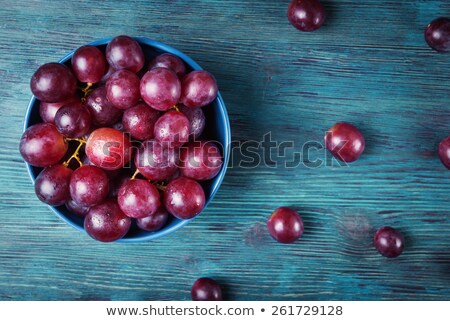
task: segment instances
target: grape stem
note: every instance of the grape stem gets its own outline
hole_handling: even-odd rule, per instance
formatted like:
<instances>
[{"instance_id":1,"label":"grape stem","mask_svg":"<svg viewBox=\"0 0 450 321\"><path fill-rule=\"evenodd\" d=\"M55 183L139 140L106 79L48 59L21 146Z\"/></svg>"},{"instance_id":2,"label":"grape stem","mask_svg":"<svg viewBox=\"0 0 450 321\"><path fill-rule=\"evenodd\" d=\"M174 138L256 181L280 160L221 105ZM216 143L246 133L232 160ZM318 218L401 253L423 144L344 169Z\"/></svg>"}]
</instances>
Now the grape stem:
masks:
<instances>
[{"instance_id":1,"label":"grape stem","mask_svg":"<svg viewBox=\"0 0 450 321\"><path fill-rule=\"evenodd\" d=\"M83 167L83 164L79 157L79 152L81 148L86 142L87 141L81 138L66 138L66 141L76 141L80 143L74 152L70 157L68 160L63 163L63 166L68 167L72 159L76 159L81 168L82 165Z\"/></svg>"},{"instance_id":2,"label":"grape stem","mask_svg":"<svg viewBox=\"0 0 450 321\"><path fill-rule=\"evenodd\" d=\"M82 91L84 96L83 98L87 97L92 90L93 83L86 83L86 86L83 88L81 88L81 92Z\"/></svg>"},{"instance_id":3,"label":"grape stem","mask_svg":"<svg viewBox=\"0 0 450 321\"><path fill-rule=\"evenodd\" d=\"M162 182L157 182L154 184L156 188L164 192L166 190L167 186Z\"/></svg>"},{"instance_id":4,"label":"grape stem","mask_svg":"<svg viewBox=\"0 0 450 321\"><path fill-rule=\"evenodd\" d=\"M176 110L178 113L180 111L178 105L179 104L175 104L175 105L171 107Z\"/></svg>"},{"instance_id":5,"label":"grape stem","mask_svg":"<svg viewBox=\"0 0 450 321\"><path fill-rule=\"evenodd\" d=\"M132 174L131 180L135 179L138 174L140 174L139 170L137 168L136 170L133 175Z\"/></svg>"}]
</instances>

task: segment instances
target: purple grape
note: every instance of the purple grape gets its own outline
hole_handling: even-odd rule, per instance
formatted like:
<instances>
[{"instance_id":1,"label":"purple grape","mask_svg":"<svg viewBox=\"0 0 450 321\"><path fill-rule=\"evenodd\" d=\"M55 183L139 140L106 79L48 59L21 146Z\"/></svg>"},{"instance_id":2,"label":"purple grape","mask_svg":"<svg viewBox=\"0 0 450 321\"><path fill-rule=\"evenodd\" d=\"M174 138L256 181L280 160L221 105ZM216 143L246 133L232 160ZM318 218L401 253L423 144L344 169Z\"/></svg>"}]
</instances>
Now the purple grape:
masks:
<instances>
[{"instance_id":1,"label":"purple grape","mask_svg":"<svg viewBox=\"0 0 450 321\"><path fill-rule=\"evenodd\" d=\"M391 227L382 227L375 233L374 238L374 244L378 252L382 255L389 258L393 258L399 256L403 252L404 248L404 239L402 234L397 230Z\"/></svg>"},{"instance_id":2,"label":"purple grape","mask_svg":"<svg viewBox=\"0 0 450 321\"><path fill-rule=\"evenodd\" d=\"M134 161L137 168L144 177L150 180L166 180L176 173L177 169L177 163L179 155L177 150L170 148L168 144L159 142L155 140L149 140L142 143L142 145L136 153Z\"/></svg>"},{"instance_id":3,"label":"purple grape","mask_svg":"<svg viewBox=\"0 0 450 321\"><path fill-rule=\"evenodd\" d=\"M181 87L180 82L176 74L171 70L164 68L158 68L160 67L152 69L145 74L141 80L140 87L140 93L144 101L151 107L160 111L166 111L178 103L181 92Z\"/></svg>"},{"instance_id":4,"label":"purple grape","mask_svg":"<svg viewBox=\"0 0 450 321\"><path fill-rule=\"evenodd\" d=\"M89 206L81 205L75 202L74 200L70 199L64 204L69 212L81 218L87 217L86 216L90 208Z\"/></svg>"},{"instance_id":5,"label":"purple grape","mask_svg":"<svg viewBox=\"0 0 450 321\"><path fill-rule=\"evenodd\" d=\"M178 77L180 78L184 76L186 72L186 68L184 62L178 57L172 54L168 53L163 53L165 54L161 54L156 57L149 63L148 70L159 67L169 69L175 72Z\"/></svg>"},{"instance_id":6,"label":"purple grape","mask_svg":"<svg viewBox=\"0 0 450 321\"><path fill-rule=\"evenodd\" d=\"M218 89L216 81L213 75L206 71L202 70L198 70L191 72L184 77L181 84L181 95L180 99L181 103L188 107L192 108L201 107L205 106L211 103L217 97Z\"/></svg>"},{"instance_id":7,"label":"purple grape","mask_svg":"<svg viewBox=\"0 0 450 321\"><path fill-rule=\"evenodd\" d=\"M91 206L98 204L104 201L108 195L109 187L109 181L105 172L101 169L92 165L85 165L75 170L72 175L70 181L70 195L73 200L80 205Z\"/></svg>"},{"instance_id":8,"label":"purple grape","mask_svg":"<svg viewBox=\"0 0 450 321\"><path fill-rule=\"evenodd\" d=\"M82 137L89 132L91 124L91 116L87 108L79 102L74 103L70 103L60 108L57 112L54 119L55 125L60 133L67 137L74 138L78 138Z\"/></svg>"},{"instance_id":9,"label":"purple grape","mask_svg":"<svg viewBox=\"0 0 450 321\"><path fill-rule=\"evenodd\" d=\"M222 301L222 293L220 285L214 280L210 278L201 278L196 280L191 289L191 297L193 301Z\"/></svg>"},{"instance_id":10,"label":"purple grape","mask_svg":"<svg viewBox=\"0 0 450 321\"><path fill-rule=\"evenodd\" d=\"M440 142L439 145L438 149L439 157L444 166L448 169L450 169L450 136Z\"/></svg>"},{"instance_id":11,"label":"purple grape","mask_svg":"<svg viewBox=\"0 0 450 321\"><path fill-rule=\"evenodd\" d=\"M52 103L40 102L39 107L39 113L41 118L43 122L50 123L54 123L54 119L57 111L63 106L70 103L80 102L80 101L79 97L74 96L62 102L54 103Z\"/></svg>"},{"instance_id":12,"label":"purple grape","mask_svg":"<svg viewBox=\"0 0 450 321\"><path fill-rule=\"evenodd\" d=\"M331 152L333 156L342 161L347 162L352 162L357 160L360 156L364 150L365 146L365 141L363 136L361 132L354 126L348 123L344 122L339 122L332 126L327 132L325 136L325 144L327 149Z\"/></svg>"},{"instance_id":13,"label":"purple grape","mask_svg":"<svg viewBox=\"0 0 450 321\"><path fill-rule=\"evenodd\" d=\"M187 107L183 105L179 105L179 110L184 114L185 114L188 119L190 123L190 128L191 128L189 136L190 136L194 139L200 137L204 130L206 122L205 116L203 112L202 108L193 108Z\"/></svg>"},{"instance_id":14,"label":"purple grape","mask_svg":"<svg viewBox=\"0 0 450 321\"><path fill-rule=\"evenodd\" d=\"M89 45L80 47L76 50L72 57L71 62L73 71L75 75L80 82L91 83L95 83L99 82L107 71L107 63L105 57L101 51L97 47Z\"/></svg>"},{"instance_id":15,"label":"purple grape","mask_svg":"<svg viewBox=\"0 0 450 321\"><path fill-rule=\"evenodd\" d=\"M218 147L212 142L197 141L188 144L187 146L182 148L180 155L180 169L183 176L198 180L208 180L216 176L222 167L223 162L221 153Z\"/></svg>"},{"instance_id":16,"label":"purple grape","mask_svg":"<svg viewBox=\"0 0 450 321\"><path fill-rule=\"evenodd\" d=\"M427 27L425 31L425 39L429 46L433 49L439 52L450 52L450 18L441 17L432 21Z\"/></svg>"},{"instance_id":17,"label":"purple grape","mask_svg":"<svg viewBox=\"0 0 450 321\"><path fill-rule=\"evenodd\" d=\"M129 108L133 106L139 101L140 97L140 80L138 76L132 72L127 70L119 70L110 76L106 83L106 89L107 99L112 103L114 107L121 109L125 109Z\"/></svg>"},{"instance_id":18,"label":"purple grape","mask_svg":"<svg viewBox=\"0 0 450 321\"><path fill-rule=\"evenodd\" d=\"M110 66L116 70L126 69L132 72L136 73L143 68L145 60L144 54L141 47L137 41L132 38L127 36L122 35L117 37L116 37L107 45L106 50L106 58Z\"/></svg>"},{"instance_id":19,"label":"purple grape","mask_svg":"<svg viewBox=\"0 0 450 321\"><path fill-rule=\"evenodd\" d=\"M296 28L301 31L310 32L315 30L321 27L325 20L325 10L323 6L319 0L292 0L288 8L288 12L287 14L289 22Z\"/></svg>"},{"instance_id":20,"label":"purple grape","mask_svg":"<svg viewBox=\"0 0 450 321\"><path fill-rule=\"evenodd\" d=\"M154 137L159 141L165 143L169 143L172 148L181 147L189 138L190 128L190 124L188 118L182 113L178 111L171 110L162 115L156 122L154 126Z\"/></svg>"},{"instance_id":21,"label":"purple grape","mask_svg":"<svg viewBox=\"0 0 450 321\"><path fill-rule=\"evenodd\" d=\"M203 209L205 205L205 195L202 186L194 180L185 177L181 177L169 182L164 192L164 206L171 214L180 219L190 219L198 215Z\"/></svg>"},{"instance_id":22,"label":"purple grape","mask_svg":"<svg viewBox=\"0 0 450 321\"><path fill-rule=\"evenodd\" d=\"M43 202L49 205L58 206L63 204L70 199L70 194L69 189L70 179L73 171L61 164L57 164L50 167L45 168L37 177L35 183L35 192L38 198Z\"/></svg>"},{"instance_id":23,"label":"purple grape","mask_svg":"<svg viewBox=\"0 0 450 321\"><path fill-rule=\"evenodd\" d=\"M139 179L131 179L120 187L118 195L118 203L122 211L128 216L132 218L141 218L155 214L161 204L159 191L151 184L147 180Z\"/></svg>"},{"instance_id":24,"label":"purple grape","mask_svg":"<svg viewBox=\"0 0 450 321\"><path fill-rule=\"evenodd\" d=\"M137 226L141 229L146 231L153 232L159 230L166 224L168 220L169 214L162 204L155 213L149 216L148 216L141 218L136 219Z\"/></svg>"},{"instance_id":25,"label":"purple grape","mask_svg":"<svg viewBox=\"0 0 450 321\"><path fill-rule=\"evenodd\" d=\"M299 214L295 211L287 207L280 207L273 212L267 222L267 228L271 236L276 240L281 243L292 243L299 239L303 233L304 229L303 221Z\"/></svg>"},{"instance_id":26,"label":"purple grape","mask_svg":"<svg viewBox=\"0 0 450 321\"><path fill-rule=\"evenodd\" d=\"M84 227L89 236L96 240L103 242L111 242L123 238L129 231L131 224L131 219L123 213L115 200L109 199L102 203L91 208L90 209L84 221Z\"/></svg>"},{"instance_id":27,"label":"purple grape","mask_svg":"<svg viewBox=\"0 0 450 321\"><path fill-rule=\"evenodd\" d=\"M122 123L125 131L129 133L133 138L140 140L148 140L154 137L154 126L160 115L158 111L154 110L144 103L138 103L138 104L126 110L125 111L122 118Z\"/></svg>"},{"instance_id":28,"label":"purple grape","mask_svg":"<svg viewBox=\"0 0 450 321\"><path fill-rule=\"evenodd\" d=\"M38 99L44 102L53 103L64 101L75 95L77 87L76 79L68 67L60 63L47 63L38 68L38 69L33 75L30 82L31 91L36 97Z\"/></svg>"},{"instance_id":29,"label":"purple grape","mask_svg":"<svg viewBox=\"0 0 450 321\"><path fill-rule=\"evenodd\" d=\"M53 165L59 162L65 155L68 149L68 145L64 138L64 136L58 132L57 128L52 123L39 123L28 128L24 133L20 141L20 153L26 162L34 166L41 167L45 167Z\"/></svg>"},{"instance_id":30,"label":"purple grape","mask_svg":"<svg viewBox=\"0 0 450 321\"><path fill-rule=\"evenodd\" d=\"M87 96L85 104L91 114L92 122L95 126L107 127L111 126L119 120L122 114L121 110L114 107L112 103L107 99L106 94L106 88L103 86L95 89Z\"/></svg>"},{"instance_id":31,"label":"purple grape","mask_svg":"<svg viewBox=\"0 0 450 321\"><path fill-rule=\"evenodd\" d=\"M86 154L91 162L95 165L106 170L116 170L122 168L130 161L132 154L132 144L128 135L113 128L103 127L95 130L90 134L85 147Z\"/></svg>"}]
</instances>

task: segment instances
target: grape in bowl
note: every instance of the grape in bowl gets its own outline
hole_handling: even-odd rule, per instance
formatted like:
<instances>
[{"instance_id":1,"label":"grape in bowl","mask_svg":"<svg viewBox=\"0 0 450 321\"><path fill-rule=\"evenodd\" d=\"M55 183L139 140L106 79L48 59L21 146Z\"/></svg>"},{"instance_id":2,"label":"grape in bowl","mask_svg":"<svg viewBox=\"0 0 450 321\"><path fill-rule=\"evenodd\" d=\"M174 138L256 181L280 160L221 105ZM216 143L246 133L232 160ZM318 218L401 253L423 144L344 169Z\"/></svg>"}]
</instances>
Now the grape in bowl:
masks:
<instances>
[{"instance_id":1,"label":"grape in bowl","mask_svg":"<svg viewBox=\"0 0 450 321\"><path fill-rule=\"evenodd\" d=\"M85 231L85 215L89 216L90 222L105 222L109 228L113 222L106 220L105 212L115 212L122 219L121 228L128 227L128 217L124 222L121 208L110 202L111 197L119 199L118 195L128 179L142 179L150 182L160 189L162 205L165 186L149 178L146 171L133 175L135 168L142 165L135 154L153 141L159 144L172 144L170 148L181 148L195 139L215 142L222 156L221 167L211 179L197 181L204 193L204 204L202 210L210 203L220 186L225 174L228 161L231 137L229 120L224 102L219 92L213 97L193 97L183 94L191 100L202 99L206 106L194 113L185 112L186 120L181 114L187 107L181 104L181 81L190 73L203 70L199 64L183 53L167 45L147 38L119 36L92 42L79 51L75 50L60 60L58 65L49 65L53 71L41 70L41 76L32 81L32 88L42 100L33 95L28 105L24 123L24 137L34 139L32 144L21 144L21 152L26 162L28 171L33 183L45 167L58 165L53 174L49 173L44 178L63 173L67 178L77 172L70 193L71 198L65 205L60 202L69 194L64 185L55 195L44 195L52 181L41 179L38 188L41 200L51 199L50 207L55 214L77 230ZM130 217L131 223L127 233L117 233L121 238L109 238L97 233L99 241L103 239L126 243L147 241L167 235L186 225L191 219L178 219L176 213L165 213L163 205L154 213L163 224L155 223L145 217ZM156 132L155 125L158 119L166 113L177 114L189 127L183 128L181 141ZM163 102L152 90L154 84L161 80L159 73L179 81L180 88L173 86L170 99ZM112 138L121 146L117 159L96 154L95 144L106 138ZM115 51L112 42L117 48L128 41L134 44L130 39L134 39L142 49L143 57L138 56L128 60ZM101 193L95 192L94 203L79 204L72 199L85 200L78 194L107 179L109 186L102 185ZM63 82L63 91L56 96L41 85L51 83L52 79L38 83L47 73L57 75ZM76 78L76 91L85 96L83 113L72 112L81 107L73 102L74 84L68 75L75 59L77 72L72 72ZM106 64L103 60L93 65L93 70L89 71L82 58L105 56ZM181 176L179 168L175 168L169 175L164 176L165 185ZM85 142L79 157L71 158L79 141ZM76 171L86 165L102 169L107 178L96 170ZM156 77L146 77L147 86L143 86L142 78L151 70L156 70ZM140 85L139 91L126 92L127 86L135 86L138 77ZM88 234L95 239L95 231L90 224ZM146 153L155 157L158 150L154 148ZM162 120L156 129L165 130L171 126L161 126ZM64 137L58 129L65 133L70 133L73 137ZM92 174L97 178L93 184L89 179ZM43 137L50 134L50 144ZM91 116L90 122L86 120L87 111ZM135 117L142 117L143 121L136 122ZM121 203L131 199L123 196ZM175 68L169 72L161 69L167 68ZM58 115L58 110L67 105ZM194 122L203 126L194 127ZM189 142L186 137L186 130L188 130ZM204 132L199 135L198 127ZM122 130L131 133L123 135ZM211 75L205 71L206 78ZM123 171L123 166L130 167ZM121 191L127 196L127 191ZM155 231L156 224L159 229Z\"/></svg>"}]
</instances>

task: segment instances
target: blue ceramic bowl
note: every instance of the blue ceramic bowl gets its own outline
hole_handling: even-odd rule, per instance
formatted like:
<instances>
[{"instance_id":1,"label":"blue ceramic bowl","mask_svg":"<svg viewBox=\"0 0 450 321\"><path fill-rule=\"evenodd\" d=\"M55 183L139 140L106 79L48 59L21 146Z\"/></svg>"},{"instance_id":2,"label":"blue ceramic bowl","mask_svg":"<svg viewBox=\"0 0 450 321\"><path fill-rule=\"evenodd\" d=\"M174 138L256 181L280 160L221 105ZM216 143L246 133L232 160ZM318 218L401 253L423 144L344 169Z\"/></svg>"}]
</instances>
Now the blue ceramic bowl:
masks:
<instances>
[{"instance_id":1,"label":"blue ceramic bowl","mask_svg":"<svg viewBox=\"0 0 450 321\"><path fill-rule=\"evenodd\" d=\"M216 177L209 181L201 183L205 191L206 201L205 208L212 200L219 188L224 178L230 154L230 148L231 136L229 119L223 99L219 93L212 105L203 109L206 119L206 126L202 138L208 140L217 141L221 147L224 161L223 166ZM202 68L191 58L178 50L167 45L144 37L136 37L135 39L140 43L146 57L146 65L155 56L162 53L171 53L181 58L189 69L194 70L201 70ZM127 243L140 242L152 240L169 234L188 224L192 220L183 220L172 218L161 230L154 232L149 232L141 230L134 225L126 236L115 242ZM82 219L72 214L63 206L55 207L49 206L54 213L60 218L74 228L80 231L85 232ZM39 102L33 95L29 102L24 122L24 130L33 125L42 121L39 115ZM28 172L33 182L42 169L27 164ZM98 47L103 50L112 38L103 39L95 41L89 44ZM58 62L70 64L70 60L74 52L73 50Z\"/></svg>"}]
</instances>

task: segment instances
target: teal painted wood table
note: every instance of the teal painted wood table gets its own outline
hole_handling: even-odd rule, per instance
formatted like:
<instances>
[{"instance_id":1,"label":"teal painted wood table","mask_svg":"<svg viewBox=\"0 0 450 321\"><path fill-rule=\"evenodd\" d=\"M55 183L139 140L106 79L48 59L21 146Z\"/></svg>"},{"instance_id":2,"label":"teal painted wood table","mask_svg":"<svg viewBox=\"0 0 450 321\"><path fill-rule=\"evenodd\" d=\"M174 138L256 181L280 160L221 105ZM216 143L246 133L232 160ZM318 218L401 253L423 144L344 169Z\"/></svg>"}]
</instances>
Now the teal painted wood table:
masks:
<instances>
[{"instance_id":1,"label":"teal painted wood table","mask_svg":"<svg viewBox=\"0 0 450 321\"><path fill-rule=\"evenodd\" d=\"M223 285L227 300L450 300L450 172L442 166L437 155L437 143L450 134L450 55L434 53L423 41L424 27L437 16L450 16L450 2L444 1L323 0L328 16L325 26L313 33L300 33L286 19L288 1L193 0L189 1L0 1L0 300L189 300L191 284L200 276L214 277ZM148 243L132 244L102 244L73 229L60 220L37 199L18 149L26 106L30 97L29 78L40 64L57 60L73 49L94 40L121 34L148 37L168 44L188 54L216 76L231 119L234 152L226 177L214 200L201 216L174 234ZM366 137L366 150L358 161L348 166L339 166L321 147L324 132L337 121L348 121L358 126ZM283 245L271 240L264 223L272 211L279 206L290 206L300 211L305 223L305 234L296 244ZM405 252L397 259L386 259L376 252L371 242L374 231L384 225L394 226L404 233L406 240ZM276 145L284 142L284 153L275 148L267 152L268 133Z\"/></svg>"}]
</instances>

